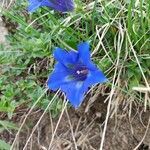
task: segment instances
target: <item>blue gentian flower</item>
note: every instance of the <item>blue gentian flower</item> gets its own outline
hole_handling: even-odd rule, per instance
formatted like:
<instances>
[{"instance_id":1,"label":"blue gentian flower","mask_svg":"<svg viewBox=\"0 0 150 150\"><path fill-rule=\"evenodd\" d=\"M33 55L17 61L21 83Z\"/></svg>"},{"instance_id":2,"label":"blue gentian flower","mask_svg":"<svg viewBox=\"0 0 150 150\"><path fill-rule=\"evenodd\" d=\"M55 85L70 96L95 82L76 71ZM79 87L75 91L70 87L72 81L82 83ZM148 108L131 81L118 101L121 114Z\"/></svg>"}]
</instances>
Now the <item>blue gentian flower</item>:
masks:
<instances>
[{"instance_id":1,"label":"blue gentian flower","mask_svg":"<svg viewBox=\"0 0 150 150\"><path fill-rule=\"evenodd\" d=\"M40 7L45 6L49 7L53 9L61 12L65 12L72 11L74 8L74 4L73 0L29 0L29 5L28 10L29 12L33 12Z\"/></svg>"},{"instance_id":2,"label":"blue gentian flower","mask_svg":"<svg viewBox=\"0 0 150 150\"><path fill-rule=\"evenodd\" d=\"M87 91L89 87L93 85L98 83L102 83L107 81L107 79L103 73L103 72L98 69L92 62L90 58L89 43L87 42L83 42L78 45L78 50L77 52L73 51L72 50L68 52L60 48L56 48L54 52L54 58L58 61L56 65L55 66L54 70L50 76L48 80L48 88L53 90L55 91L59 89L65 93L67 98L70 102L75 108L79 107L83 100L85 92Z\"/></svg>"}]
</instances>

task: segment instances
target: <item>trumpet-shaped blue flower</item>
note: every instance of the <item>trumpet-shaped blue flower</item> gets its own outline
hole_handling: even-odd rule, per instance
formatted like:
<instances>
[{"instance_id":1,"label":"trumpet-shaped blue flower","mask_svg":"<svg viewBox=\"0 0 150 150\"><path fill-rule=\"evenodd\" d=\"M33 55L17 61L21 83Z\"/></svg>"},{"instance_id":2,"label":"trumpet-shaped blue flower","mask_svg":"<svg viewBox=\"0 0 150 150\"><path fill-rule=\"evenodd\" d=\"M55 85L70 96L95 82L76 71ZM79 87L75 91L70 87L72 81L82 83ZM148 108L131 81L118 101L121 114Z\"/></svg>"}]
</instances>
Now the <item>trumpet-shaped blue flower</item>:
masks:
<instances>
[{"instance_id":1,"label":"trumpet-shaped blue flower","mask_svg":"<svg viewBox=\"0 0 150 150\"><path fill-rule=\"evenodd\" d=\"M48 88L49 88L55 91L55 90L59 89L65 93L67 98L70 102L75 108L79 107L83 100L85 92L89 89L87 88L98 83L102 83L107 81L107 79L103 73L103 72L98 69L92 62L90 59L89 43L85 42L78 44L78 50L77 52L73 51L68 52L60 48L56 48L54 52L54 58L58 61L56 65L55 66L54 70L50 76L48 80Z\"/></svg>"},{"instance_id":2,"label":"trumpet-shaped blue flower","mask_svg":"<svg viewBox=\"0 0 150 150\"><path fill-rule=\"evenodd\" d=\"M72 11L74 8L74 4L73 0L29 0L29 6L28 8L29 12L33 12L40 7L45 6L49 7L53 9L61 12L65 12Z\"/></svg>"}]
</instances>

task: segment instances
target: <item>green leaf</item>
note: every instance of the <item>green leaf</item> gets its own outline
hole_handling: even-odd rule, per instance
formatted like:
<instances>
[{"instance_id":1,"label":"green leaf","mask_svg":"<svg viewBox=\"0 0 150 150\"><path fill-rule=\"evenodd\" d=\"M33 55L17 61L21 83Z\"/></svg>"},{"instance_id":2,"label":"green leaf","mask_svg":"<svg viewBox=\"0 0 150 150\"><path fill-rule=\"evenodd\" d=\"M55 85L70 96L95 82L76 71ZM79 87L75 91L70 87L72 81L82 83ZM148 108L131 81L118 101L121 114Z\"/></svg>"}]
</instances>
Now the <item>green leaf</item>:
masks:
<instances>
[{"instance_id":1,"label":"green leaf","mask_svg":"<svg viewBox=\"0 0 150 150\"><path fill-rule=\"evenodd\" d=\"M9 144L2 140L0 140L0 149L3 150L10 150L10 146L11 147Z\"/></svg>"},{"instance_id":2,"label":"green leaf","mask_svg":"<svg viewBox=\"0 0 150 150\"><path fill-rule=\"evenodd\" d=\"M0 120L0 128L2 125L3 128L7 130L10 129L18 130L18 127L13 123L8 121L2 120Z\"/></svg>"}]
</instances>

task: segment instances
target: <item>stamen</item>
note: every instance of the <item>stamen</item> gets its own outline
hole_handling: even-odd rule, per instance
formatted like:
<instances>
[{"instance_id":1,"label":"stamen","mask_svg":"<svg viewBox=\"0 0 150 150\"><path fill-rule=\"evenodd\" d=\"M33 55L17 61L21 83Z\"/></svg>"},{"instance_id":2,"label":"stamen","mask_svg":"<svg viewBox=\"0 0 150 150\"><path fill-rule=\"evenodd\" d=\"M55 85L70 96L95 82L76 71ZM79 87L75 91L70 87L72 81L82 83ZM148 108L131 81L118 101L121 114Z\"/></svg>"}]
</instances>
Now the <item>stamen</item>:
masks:
<instances>
[{"instance_id":1,"label":"stamen","mask_svg":"<svg viewBox=\"0 0 150 150\"><path fill-rule=\"evenodd\" d=\"M89 72L90 71L86 68L87 67L82 64L77 64L72 67L68 69L71 69L72 73L73 76L76 80L81 81L85 80Z\"/></svg>"},{"instance_id":2,"label":"stamen","mask_svg":"<svg viewBox=\"0 0 150 150\"><path fill-rule=\"evenodd\" d=\"M88 70L86 69L84 70L80 70L82 71L77 70L76 73L79 74L88 74Z\"/></svg>"},{"instance_id":3,"label":"stamen","mask_svg":"<svg viewBox=\"0 0 150 150\"><path fill-rule=\"evenodd\" d=\"M82 72L78 70L76 73L78 74L82 73Z\"/></svg>"},{"instance_id":4,"label":"stamen","mask_svg":"<svg viewBox=\"0 0 150 150\"><path fill-rule=\"evenodd\" d=\"M86 69L84 70L79 71L83 74L88 74L88 69Z\"/></svg>"}]
</instances>

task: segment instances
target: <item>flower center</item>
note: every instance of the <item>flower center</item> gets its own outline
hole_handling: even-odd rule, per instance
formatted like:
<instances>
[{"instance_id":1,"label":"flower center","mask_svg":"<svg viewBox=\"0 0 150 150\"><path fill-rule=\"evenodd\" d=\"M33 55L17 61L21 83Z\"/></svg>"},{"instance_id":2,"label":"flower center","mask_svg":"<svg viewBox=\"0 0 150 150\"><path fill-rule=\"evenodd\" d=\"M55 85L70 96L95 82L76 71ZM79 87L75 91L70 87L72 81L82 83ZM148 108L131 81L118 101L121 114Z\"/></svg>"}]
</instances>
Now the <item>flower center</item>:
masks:
<instances>
[{"instance_id":1,"label":"flower center","mask_svg":"<svg viewBox=\"0 0 150 150\"><path fill-rule=\"evenodd\" d=\"M74 67L73 70L73 74L72 74L75 79L79 81L82 81L86 79L89 71L88 70L86 67L87 66L85 66L78 65Z\"/></svg>"}]
</instances>

